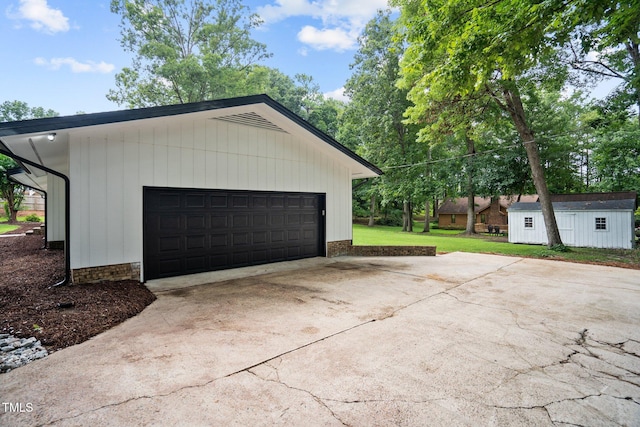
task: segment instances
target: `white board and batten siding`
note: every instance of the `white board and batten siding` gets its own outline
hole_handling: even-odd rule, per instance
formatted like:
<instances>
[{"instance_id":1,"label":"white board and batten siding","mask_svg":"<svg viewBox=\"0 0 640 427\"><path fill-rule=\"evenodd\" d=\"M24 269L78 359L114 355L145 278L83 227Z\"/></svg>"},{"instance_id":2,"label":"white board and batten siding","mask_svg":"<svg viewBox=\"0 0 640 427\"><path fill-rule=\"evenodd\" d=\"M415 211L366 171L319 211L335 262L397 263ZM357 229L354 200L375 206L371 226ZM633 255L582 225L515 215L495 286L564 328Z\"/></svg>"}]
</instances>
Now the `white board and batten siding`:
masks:
<instances>
[{"instance_id":1,"label":"white board and batten siding","mask_svg":"<svg viewBox=\"0 0 640 427\"><path fill-rule=\"evenodd\" d=\"M293 134L202 117L170 117L76 131L69 138L69 171L71 178L71 236L83 235L82 239L71 239L71 268L79 268L143 261L143 186L162 187L296 192L326 193L326 241L348 240L352 238L351 215L351 172L348 162Z\"/></svg>"},{"instance_id":2,"label":"white board and batten siding","mask_svg":"<svg viewBox=\"0 0 640 427\"><path fill-rule=\"evenodd\" d=\"M633 248L634 234L634 219L633 210L589 210L567 211L554 209L557 223L563 244L576 247L616 248L629 249ZM548 244L544 219L541 210L510 210L508 211L509 229L509 242L514 243L537 244ZM596 218L604 218L606 229L596 229ZM525 220L527 225L532 224L531 228L525 225Z\"/></svg>"}]
</instances>

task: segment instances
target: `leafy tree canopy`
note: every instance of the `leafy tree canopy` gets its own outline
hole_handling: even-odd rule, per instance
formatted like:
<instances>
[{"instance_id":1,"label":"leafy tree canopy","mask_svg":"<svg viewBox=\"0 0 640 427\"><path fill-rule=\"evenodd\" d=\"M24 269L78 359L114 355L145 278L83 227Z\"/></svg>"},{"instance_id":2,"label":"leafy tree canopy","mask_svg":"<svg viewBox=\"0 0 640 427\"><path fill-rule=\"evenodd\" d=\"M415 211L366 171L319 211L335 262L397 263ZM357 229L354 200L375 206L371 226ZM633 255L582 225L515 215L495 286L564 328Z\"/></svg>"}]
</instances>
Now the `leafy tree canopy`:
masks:
<instances>
[{"instance_id":1,"label":"leafy tree canopy","mask_svg":"<svg viewBox=\"0 0 640 427\"><path fill-rule=\"evenodd\" d=\"M124 49L134 54L133 64L116 75L116 89L109 91L107 98L119 104L130 108L191 102L242 95L253 92L247 85L252 79L253 66L270 55L266 50L266 46L252 39L249 32L261 23L256 15L247 15L247 8L237 0L189 0L111 0L111 11L121 16L121 43Z\"/></svg>"}]
</instances>

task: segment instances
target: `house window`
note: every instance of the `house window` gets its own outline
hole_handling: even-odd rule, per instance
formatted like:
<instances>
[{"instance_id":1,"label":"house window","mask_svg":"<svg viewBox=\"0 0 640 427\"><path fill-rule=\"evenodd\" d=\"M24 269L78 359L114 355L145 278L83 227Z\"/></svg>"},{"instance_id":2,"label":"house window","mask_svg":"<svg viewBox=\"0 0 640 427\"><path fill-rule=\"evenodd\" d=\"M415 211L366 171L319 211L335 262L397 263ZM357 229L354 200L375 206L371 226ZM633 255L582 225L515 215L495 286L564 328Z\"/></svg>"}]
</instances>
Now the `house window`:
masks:
<instances>
[{"instance_id":1,"label":"house window","mask_svg":"<svg viewBox=\"0 0 640 427\"><path fill-rule=\"evenodd\" d=\"M485 214L481 214L480 217L480 222L484 224L485 222L486 224L486 216Z\"/></svg>"},{"instance_id":2,"label":"house window","mask_svg":"<svg viewBox=\"0 0 640 427\"><path fill-rule=\"evenodd\" d=\"M595 220L595 230L607 230L607 225L606 218L604 217L596 217Z\"/></svg>"},{"instance_id":3,"label":"house window","mask_svg":"<svg viewBox=\"0 0 640 427\"><path fill-rule=\"evenodd\" d=\"M527 228L533 228L533 217L525 217L524 220L524 227Z\"/></svg>"},{"instance_id":4,"label":"house window","mask_svg":"<svg viewBox=\"0 0 640 427\"><path fill-rule=\"evenodd\" d=\"M456 222L456 216L457 215L453 214L451 216L451 224L455 224Z\"/></svg>"}]
</instances>

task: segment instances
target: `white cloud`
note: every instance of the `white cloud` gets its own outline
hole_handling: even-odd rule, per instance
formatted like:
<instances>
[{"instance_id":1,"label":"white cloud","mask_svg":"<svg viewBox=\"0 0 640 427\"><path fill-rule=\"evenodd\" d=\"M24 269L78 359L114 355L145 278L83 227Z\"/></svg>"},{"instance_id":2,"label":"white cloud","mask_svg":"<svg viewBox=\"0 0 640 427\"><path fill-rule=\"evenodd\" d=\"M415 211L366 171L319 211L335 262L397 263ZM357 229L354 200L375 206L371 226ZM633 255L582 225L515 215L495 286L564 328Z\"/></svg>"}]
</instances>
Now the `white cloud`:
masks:
<instances>
[{"instance_id":1,"label":"white cloud","mask_svg":"<svg viewBox=\"0 0 640 427\"><path fill-rule=\"evenodd\" d=\"M39 57L34 59L34 63L37 65L46 67L53 70L59 70L62 66L67 65L73 73L101 73L105 74L113 71L115 67L113 64L109 64L102 61L98 63L91 61L80 62L75 59L70 57L62 58L53 58L49 60Z\"/></svg>"},{"instance_id":2,"label":"white cloud","mask_svg":"<svg viewBox=\"0 0 640 427\"><path fill-rule=\"evenodd\" d=\"M333 49L340 51L355 48L358 35L359 35L368 21L375 16L377 10L388 8L387 0L274 0L274 3L263 6L257 8L257 12L267 25L278 22L291 17L308 17L323 21L321 26L306 25L298 32L298 40L316 49Z\"/></svg>"},{"instance_id":3,"label":"white cloud","mask_svg":"<svg viewBox=\"0 0 640 427\"><path fill-rule=\"evenodd\" d=\"M7 11L7 15L10 19L19 20L25 20L30 22L30 26L36 30L51 34L58 32L65 32L70 29L69 20L64 15L61 10L52 8L47 4L47 0L20 0L20 4L17 13L13 13L11 7Z\"/></svg>"},{"instance_id":4,"label":"white cloud","mask_svg":"<svg viewBox=\"0 0 640 427\"><path fill-rule=\"evenodd\" d=\"M357 39L357 33L349 33L342 28L328 29L324 29L320 30L311 26L305 26L298 34L298 38L301 42L309 45L318 50L323 50L332 49L341 52L352 48L355 46Z\"/></svg>"},{"instance_id":5,"label":"white cloud","mask_svg":"<svg viewBox=\"0 0 640 427\"><path fill-rule=\"evenodd\" d=\"M350 98L344 94L344 86L333 91L328 92L323 94L325 98L330 98L345 102L349 102Z\"/></svg>"}]
</instances>

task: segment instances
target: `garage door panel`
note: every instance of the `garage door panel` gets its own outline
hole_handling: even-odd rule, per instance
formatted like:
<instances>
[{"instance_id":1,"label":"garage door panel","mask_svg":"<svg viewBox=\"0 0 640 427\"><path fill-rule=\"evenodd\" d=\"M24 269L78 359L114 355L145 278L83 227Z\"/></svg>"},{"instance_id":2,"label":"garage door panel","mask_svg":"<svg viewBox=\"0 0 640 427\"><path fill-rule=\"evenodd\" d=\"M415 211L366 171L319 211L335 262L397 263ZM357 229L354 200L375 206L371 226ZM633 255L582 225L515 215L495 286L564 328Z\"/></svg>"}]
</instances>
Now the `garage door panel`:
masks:
<instances>
[{"instance_id":1,"label":"garage door panel","mask_svg":"<svg viewBox=\"0 0 640 427\"><path fill-rule=\"evenodd\" d=\"M232 195L231 198L231 206L234 208L248 208L249 206L249 196L247 195Z\"/></svg>"},{"instance_id":2,"label":"garage door panel","mask_svg":"<svg viewBox=\"0 0 640 427\"><path fill-rule=\"evenodd\" d=\"M213 229L223 229L227 228L228 224L228 217L225 215L212 215L210 218L210 222L212 230Z\"/></svg>"},{"instance_id":3,"label":"garage door panel","mask_svg":"<svg viewBox=\"0 0 640 427\"><path fill-rule=\"evenodd\" d=\"M268 232L266 231L259 231L257 232L253 232L252 235L252 241L253 245L267 244L268 240Z\"/></svg>"},{"instance_id":4,"label":"garage door panel","mask_svg":"<svg viewBox=\"0 0 640 427\"><path fill-rule=\"evenodd\" d=\"M253 196L252 199L252 207L255 209L267 208L268 206L268 200L267 196Z\"/></svg>"},{"instance_id":5,"label":"garage door panel","mask_svg":"<svg viewBox=\"0 0 640 427\"><path fill-rule=\"evenodd\" d=\"M210 236L211 246L212 247L227 247L228 245L228 238L227 234L215 234Z\"/></svg>"},{"instance_id":6,"label":"garage door panel","mask_svg":"<svg viewBox=\"0 0 640 427\"><path fill-rule=\"evenodd\" d=\"M166 236L158 239L158 253L175 252L181 252L181 240L180 236Z\"/></svg>"},{"instance_id":7,"label":"garage door panel","mask_svg":"<svg viewBox=\"0 0 640 427\"><path fill-rule=\"evenodd\" d=\"M269 208L283 208L284 206L284 196L274 196L270 198Z\"/></svg>"},{"instance_id":8,"label":"garage door panel","mask_svg":"<svg viewBox=\"0 0 640 427\"><path fill-rule=\"evenodd\" d=\"M207 243L208 239L208 236L200 235L195 235L191 236L186 236L185 241L185 250L189 251L198 250L204 250L208 247Z\"/></svg>"},{"instance_id":9,"label":"garage door panel","mask_svg":"<svg viewBox=\"0 0 640 427\"><path fill-rule=\"evenodd\" d=\"M159 277L167 277L173 272L177 270L182 270L182 263L180 259L173 259L165 259L161 260L158 264Z\"/></svg>"},{"instance_id":10,"label":"garage door panel","mask_svg":"<svg viewBox=\"0 0 640 427\"><path fill-rule=\"evenodd\" d=\"M233 228L245 228L250 226L250 215L247 211L247 213L242 212L244 213L238 213L232 216L232 220Z\"/></svg>"},{"instance_id":11,"label":"garage door panel","mask_svg":"<svg viewBox=\"0 0 640 427\"><path fill-rule=\"evenodd\" d=\"M245 232L241 233L233 233L232 236L232 247L242 246L246 246L250 244L251 242L250 236L248 232Z\"/></svg>"},{"instance_id":12,"label":"garage door panel","mask_svg":"<svg viewBox=\"0 0 640 427\"><path fill-rule=\"evenodd\" d=\"M157 229L168 230L179 230L181 227L181 215L169 215L163 216L158 218L157 225Z\"/></svg>"},{"instance_id":13,"label":"garage door panel","mask_svg":"<svg viewBox=\"0 0 640 427\"><path fill-rule=\"evenodd\" d=\"M204 268L206 268L207 264L207 256L203 255L199 255L201 256L197 256L189 257L185 258L185 270L188 272L200 272Z\"/></svg>"},{"instance_id":14,"label":"garage door panel","mask_svg":"<svg viewBox=\"0 0 640 427\"><path fill-rule=\"evenodd\" d=\"M324 196L319 194L259 192L220 190L163 189L146 187L144 191L144 263L145 279L230 268L324 255L324 219L319 212L324 206Z\"/></svg>"},{"instance_id":15,"label":"garage door panel","mask_svg":"<svg viewBox=\"0 0 640 427\"><path fill-rule=\"evenodd\" d=\"M269 225L272 227L278 227L283 226L285 222L285 218L284 214L275 214L275 213L269 215Z\"/></svg>"},{"instance_id":16,"label":"garage door panel","mask_svg":"<svg viewBox=\"0 0 640 427\"><path fill-rule=\"evenodd\" d=\"M210 205L213 208L225 208L229 205L227 205L228 200L226 194L221 194L217 195L212 195L209 197Z\"/></svg>"},{"instance_id":17,"label":"garage door panel","mask_svg":"<svg viewBox=\"0 0 640 427\"><path fill-rule=\"evenodd\" d=\"M206 205L206 197L204 193L200 194L187 194L184 198L184 208L204 208Z\"/></svg>"},{"instance_id":18,"label":"garage door panel","mask_svg":"<svg viewBox=\"0 0 640 427\"><path fill-rule=\"evenodd\" d=\"M207 229L207 224L208 216L203 214L193 215L186 216L186 226L187 230L203 229Z\"/></svg>"}]
</instances>

